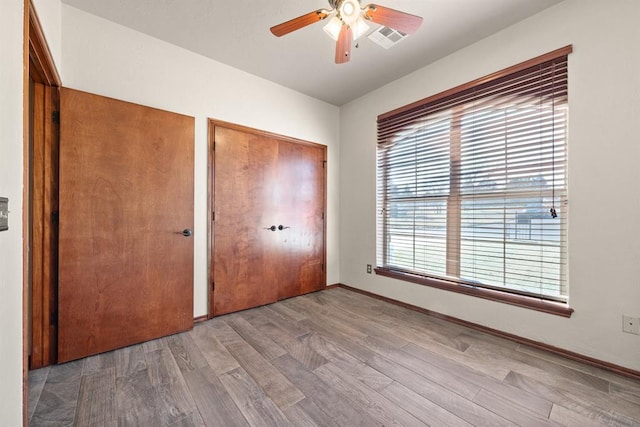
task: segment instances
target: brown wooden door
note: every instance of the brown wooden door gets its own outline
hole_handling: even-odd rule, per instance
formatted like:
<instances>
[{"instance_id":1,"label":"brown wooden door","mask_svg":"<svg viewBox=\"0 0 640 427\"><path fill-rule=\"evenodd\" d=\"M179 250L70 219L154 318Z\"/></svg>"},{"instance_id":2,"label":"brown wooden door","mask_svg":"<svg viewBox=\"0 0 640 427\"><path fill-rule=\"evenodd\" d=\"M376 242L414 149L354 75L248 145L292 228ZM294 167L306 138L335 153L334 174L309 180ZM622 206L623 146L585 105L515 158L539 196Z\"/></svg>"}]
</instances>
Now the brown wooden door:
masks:
<instances>
[{"instance_id":1,"label":"brown wooden door","mask_svg":"<svg viewBox=\"0 0 640 427\"><path fill-rule=\"evenodd\" d=\"M58 363L191 329L193 322L193 238L178 233L193 228L193 208L194 118L68 89L61 90L60 161L59 290L59 320Z\"/></svg>"},{"instance_id":2,"label":"brown wooden door","mask_svg":"<svg viewBox=\"0 0 640 427\"><path fill-rule=\"evenodd\" d=\"M318 290L325 286L324 263L324 160L325 154L323 149L317 146L288 142L279 140L277 173L279 190L275 196L275 206L277 213L277 226L289 227L278 231L276 235L278 242L277 252L279 273L278 300Z\"/></svg>"},{"instance_id":3,"label":"brown wooden door","mask_svg":"<svg viewBox=\"0 0 640 427\"><path fill-rule=\"evenodd\" d=\"M324 168L325 148L318 145L299 142L275 135L235 126L222 126L218 124L213 127L213 209L215 216L213 227L212 275L215 286L212 299L213 315L218 315L274 302L281 299L320 289L325 286L324 261L324 202L325 180Z\"/></svg>"}]
</instances>

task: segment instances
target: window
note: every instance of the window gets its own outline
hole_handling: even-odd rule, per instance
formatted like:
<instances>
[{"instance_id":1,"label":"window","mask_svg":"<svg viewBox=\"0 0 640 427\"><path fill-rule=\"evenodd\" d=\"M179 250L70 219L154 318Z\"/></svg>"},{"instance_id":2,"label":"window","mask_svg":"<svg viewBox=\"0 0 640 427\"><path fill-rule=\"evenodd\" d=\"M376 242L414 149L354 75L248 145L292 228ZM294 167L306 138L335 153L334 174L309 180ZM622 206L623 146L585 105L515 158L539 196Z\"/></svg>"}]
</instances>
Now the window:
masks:
<instances>
[{"instance_id":1,"label":"window","mask_svg":"<svg viewBox=\"0 0 640 427\"><path fill-rule=\"evenodd\" d=\"M568 105L567 72L567 55L572 51L570 46L473 82L380 116L378 120L378 196L377 273L411 281L569 316L572 310L567 307L567 198L566 161Z\"/></svg>"}]
</instances>

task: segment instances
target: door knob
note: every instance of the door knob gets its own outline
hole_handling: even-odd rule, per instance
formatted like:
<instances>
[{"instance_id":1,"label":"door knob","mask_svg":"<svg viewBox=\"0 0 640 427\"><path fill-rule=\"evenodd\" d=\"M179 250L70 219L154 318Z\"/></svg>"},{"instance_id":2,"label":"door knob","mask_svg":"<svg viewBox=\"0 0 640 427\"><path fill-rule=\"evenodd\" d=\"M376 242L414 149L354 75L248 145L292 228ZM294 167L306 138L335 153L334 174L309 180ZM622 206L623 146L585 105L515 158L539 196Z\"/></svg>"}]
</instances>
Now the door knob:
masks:
<instances>
[{"instance_id":1,"label":"door knob","mask_svg":"<svg viewBox=\"0 0 640 427\"><path fill-rule=\"evenodd\" d=\"M283 231L281 230L287 229L292 227L288 226L279 225L278 228L278 230Z\"/></svg>"},{"instance_id":2,"label":"door knob","mask_svg":"<svg viewBox=\"0 0 640 427\"><path fill-rule=\"evenodd\" d=\"M276 230L276 226L274 225L273 225L269 227L265 227L264 229L267 230L274 231Z\"/></svg>"},{"instance_id":3,"label":"door knob","mask_svg":"<svg viewBox=\"0 0 640 427\"><path fill-rule=\"evenodd\" d=\"M185 237L190 237L192 235L192 231L189 229L185 229L182 231L176 232L176 234L180 234L184 236Z\"/></svg>"}]
</instances>

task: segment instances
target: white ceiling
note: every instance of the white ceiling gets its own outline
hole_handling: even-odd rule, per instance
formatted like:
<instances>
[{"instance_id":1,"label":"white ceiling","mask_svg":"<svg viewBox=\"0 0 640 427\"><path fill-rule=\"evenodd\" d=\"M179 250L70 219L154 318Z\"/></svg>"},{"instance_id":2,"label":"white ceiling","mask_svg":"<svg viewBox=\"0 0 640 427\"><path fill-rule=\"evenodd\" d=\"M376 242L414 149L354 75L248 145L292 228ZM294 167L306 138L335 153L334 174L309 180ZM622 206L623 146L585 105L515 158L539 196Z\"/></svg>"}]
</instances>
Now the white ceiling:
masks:
<instances>
[{"instance_id":1,"label":"white ceiling","mask_svg":"<svg viewBox=\"0 0 640 427\"><path fill-rule=\"evenodd\" d=\"M330 103L339 106L437 60L561 1L557 0L375 0L377 4L424 17L424 22L418 31L387 51L364 36L358 40L359 48L353 49L351 61L340 65L334 63L335 42L326 35L322 28L325 20L279 38L269 32L270 27L314 10L329 7L327 0L62 0L64 3L144 33ZM373 24L369 32L373 31L379 26Z\"/></svg>"}]
</instances>

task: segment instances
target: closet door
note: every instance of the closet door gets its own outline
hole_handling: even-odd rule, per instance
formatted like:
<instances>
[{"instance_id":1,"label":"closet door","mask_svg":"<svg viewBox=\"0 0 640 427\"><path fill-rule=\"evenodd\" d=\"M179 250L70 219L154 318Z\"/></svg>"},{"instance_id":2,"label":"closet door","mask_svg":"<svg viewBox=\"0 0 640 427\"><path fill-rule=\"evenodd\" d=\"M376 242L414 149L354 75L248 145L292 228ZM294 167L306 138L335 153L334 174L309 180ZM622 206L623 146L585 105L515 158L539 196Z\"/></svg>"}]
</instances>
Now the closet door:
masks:
<instances>
[{"instance_id":1,"label":"closet door","mask_svg":"<svg viewBox=\"0 0 640 427\"><path fill-rule=\"evenodd\" d=\"M237 126L212 122L212 212L212 288L211 299L212 315L224 314L274 302L281 299L320 289L325 286L324 262L324 203L325 181L324 165L325 151L324 147Z\"/></svg>"}]
</instances>

